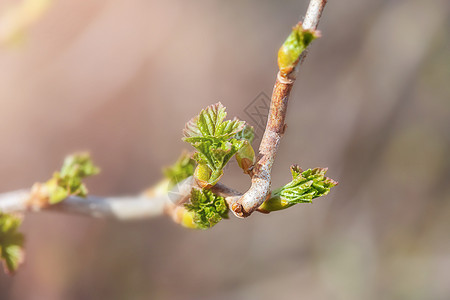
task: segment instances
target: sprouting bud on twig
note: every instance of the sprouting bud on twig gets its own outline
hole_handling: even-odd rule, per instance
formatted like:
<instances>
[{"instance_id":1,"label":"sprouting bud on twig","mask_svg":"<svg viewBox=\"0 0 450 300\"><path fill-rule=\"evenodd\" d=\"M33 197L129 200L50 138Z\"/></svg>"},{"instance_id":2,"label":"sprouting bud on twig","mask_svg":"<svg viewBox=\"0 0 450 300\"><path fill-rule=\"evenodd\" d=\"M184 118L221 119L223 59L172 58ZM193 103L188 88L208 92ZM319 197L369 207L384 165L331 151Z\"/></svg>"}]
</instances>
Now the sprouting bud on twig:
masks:
<instances>
[{"instance_id":1,"label":"sprouting bud on twig","mask_svg":"<svg viewBox=\"0 0 450 300\"><path fill-rule=\"evenodd\" d=\"M195 178L201 187L209 188L215 185L223 174L223 169L230 159L245 145L246 141L236 138L235 135L243 130L246 122L236 119L224 121L226 116L225 107L219 102L204 109L195 117L188 122L184 131L184 136L183 140L191 144L197 151L194 155L194 158L199 164L194 174Z\"/></svg>"},{"instance_id":2,"label":"sprouting bud on twig","mask_svg":"<svg viewBox=\"0 0 450 300\"><path fill-rule=\"evenodd\" d=\"M263 212L267 212L285 209L293 205L300 203L311 203L313 199L323 196L328 194L331 188L337 185L338 183L332 179L324 176L327 171L327 168L317 168L304 171L297 165L293 165L291 168L292 177L293 177L292 181L277 190L274 190L270 198L263 203L258 209Z\"/></svg>"},{"instance_id":3,"label":"sprouting bud on twig","mask_svg":"<svg viewBox=\"0 0 450 300\"><path fill-rule=\"evenodd\" d=\"M279 69L282 75L285 76L289 74L293 71L299 60L302 53L314 39L320 37L320 33L316 31L304 29L301 22L294 26L292 31L281 47L278 52L278 63Z\"/></svg>"}]
</instances>

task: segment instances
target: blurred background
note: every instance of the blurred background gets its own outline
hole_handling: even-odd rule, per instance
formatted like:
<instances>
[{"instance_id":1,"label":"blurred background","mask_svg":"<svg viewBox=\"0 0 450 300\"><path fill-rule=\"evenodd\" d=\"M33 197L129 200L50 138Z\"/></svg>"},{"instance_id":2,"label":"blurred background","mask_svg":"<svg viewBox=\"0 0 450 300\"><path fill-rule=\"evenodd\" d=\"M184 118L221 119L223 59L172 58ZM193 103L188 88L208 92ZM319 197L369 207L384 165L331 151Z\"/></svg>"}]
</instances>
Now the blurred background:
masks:
<instances>
[{"instance_id":1,"label":"blurred background","mask_svg":"<svg viewBox=\"0 0 450 300\"><path fill-rule=\"evenodd\" d=\"M274 167L274 187L290 180L289 165L297 162L302 168L329 167L328 175L341 183L324 198L270 215L255 214L243 221L232 217L208 231L192 231L180 227L166 217L125 223L52 213L27 214L22 230L26 235L27 261L12 278L0 271L0 299L350 299L450 299L450 2L445 0L339 1L328 2L319 26L323 37L314 42L301 69L288 106L287 127ZM305 12L309 1L254 1L42 0L4 0L0 1L0 192L29 187L36 181L45 181L61 164L65 154L88 149L103 173L87 181L92 195L136 194L161 179L161 167L171 164L188 145L181 141L183 124L207 105L221 101L228 109L229 114L249 121L259 132L258 113L263 113L276 76L276 52L292 28ZM223 182L243 192L250 183L234 161L227 169Z\"/></svg>"}]
</instances>

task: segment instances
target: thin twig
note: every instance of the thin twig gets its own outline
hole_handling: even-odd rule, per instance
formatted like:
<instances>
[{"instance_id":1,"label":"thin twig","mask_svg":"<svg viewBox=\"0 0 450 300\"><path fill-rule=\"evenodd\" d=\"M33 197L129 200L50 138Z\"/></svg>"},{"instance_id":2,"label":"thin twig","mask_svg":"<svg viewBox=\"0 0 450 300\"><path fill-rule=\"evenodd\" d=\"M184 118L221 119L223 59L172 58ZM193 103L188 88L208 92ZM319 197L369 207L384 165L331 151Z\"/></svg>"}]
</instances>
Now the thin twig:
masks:
<instances>
[{"instance_id":1,"label":"thin twig","mask_svg":"<svg viewBox=\"0 0 450 300\"><path fill-rule=\"evenodd\" d=\"M311 0L306 13L304 19L302 23L304 29L309 29L316 30L318 26L323 10L327 2L327 0Z\"/></svg>"},{"instance_id":2,"label":"thin twig","mask_svg":"<svg viewBox=\"0 0 450 300\"><path fill-rule=\"evenodd\" d=\"M191 176L176 186L167 194L149 197L144 194L136 196L108 197L102 197L90 195L85 198L70 196L60 203L44 207L30 207L30 190L21 190L0 194L0 212L6 213L35 212L44 210L49 211L82 215L90 217L107 218L121 220L132 220L150 218L162 215L165 213L170 215L171 210L167 207L179 205L184 199L188 198L191 190L195 183ZM213 189L214 193L225 197L230 206L239 199L242 194L227 187L221 184L217 184Z\"/></svg>"},{"instance_id":3,"label":"thin twig","mask_svg":"<svg viewBox=\"0 0 450 300\"><path fill-rule=\"evenodd\" d=\"M284 75L279 72L278 73L273 92L267 124L260 146L259 151L258 160L253 169L252 184L250 188L232 207L234 214L239 217L247 217L254 211L270 196L271 184L271 173L272 167L279 144L286 127L285 120L289 95L295 81L295 69L291 73ZM303 24L304 29L316 30L323 10L327 0L311 0L304 19ZM300 63L304 60L306 50L299 59Z\"/></svg>"},{"instance_id":4,"label":"thin twig","mask_svg":"<svg viewBox=\"0 0 450 300\"><path fill-rule=\"evenodd\" d=\"M40 208L36 207L29 207L30 190L19 190L7 193L0 194L0 212L7 213L17 213L29 211L32 212L37 212L45 210L50 211L83 215L91 217L95 217L108 218L122 220L128 220L155 217L163 214L167 196L154 197L150 199L142 195L133 197L101 197L89 195L85 198L70 196L60 203Z\"/></svg>"}]
</instances>

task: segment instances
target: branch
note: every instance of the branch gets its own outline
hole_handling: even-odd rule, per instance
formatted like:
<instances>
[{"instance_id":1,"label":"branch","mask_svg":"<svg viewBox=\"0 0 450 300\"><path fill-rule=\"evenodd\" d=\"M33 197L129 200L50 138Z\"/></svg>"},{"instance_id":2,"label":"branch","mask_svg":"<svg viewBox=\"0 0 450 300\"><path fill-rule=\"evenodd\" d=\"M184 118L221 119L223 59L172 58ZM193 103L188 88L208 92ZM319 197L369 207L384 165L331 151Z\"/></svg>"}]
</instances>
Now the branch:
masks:
<instances>
[{"instance_id":1,"label":"branch","mask_svg":"<svg viewBox=\"0 0 450 300\"><path fill-rule=\"evenodd\" d=\"M128 220L146 218L157 216L163 214L166 200L167 197L154 197L150 199L144 196L128 197L102 197L89 195L85 198L74 196L70 196L60 203L41 208L37 207L33 207L29 205L30 190L20 190L7 193L0 194L0 211L4 213L13 213L29 211L34 212L38 212L43 210L83 215L91 217L111 218L121 220Z\"/></svg>"},{"instance_id":2,"label":"branch","mask_svg":"<svg viewBox=\"0 0 450 300\"><path fill-rule=\"evenodd\" d=\"M289 96L295 80L296 67L298 62L302 62L306 54L305 50L298 60L293 64L293 68L287 72L278 72L272 96L269 115L265 131L260 145L258 159L254 167L252 174L252 184L249 190L235 203L231 206L232 210L237 217L247 217L254 211L270 196L271 182L271 171L274 160L281 138L284 133L286 127L285 120ZM304 30L308 30L315 31L318 25L323 10L327 0L311 0L302 25Z\"/></svg>"},{"instance_id":3,"label":"branch","mask_svg":"<svg viewBox=\"0 0 450 300\"><path fill-rule=\"evenodd\" d=\"M303 28L305 29L309 29L316 30L318 26L323 10L327 2L327 0L311 0L306 13L305 17L303 21Z\"/></svg>"},{"instance_id":4,"label":"branch","mask_svg":"<svg viewBox=\"0 0 450 300\"><path fill-rule=\"evenodd\" d=\"M196 184L191 176L178 185L167 194L157 195L150 197L143 194L135 196L109 197L102 197L90 195L85 198L72 196L57 204L43 207L30 206L30 190L19 190L6 193L0 194L0 212L7 213L29 212L49 211L82 215L90 217L105 218L120 220L135 220L155 217L165 214L172 215L173 207L178 206L188 199L191 189ZM221 184L217 184L212 190L215 193L226 198L226 200L231 207L238 200L242 194L227 187Z\"/></svg>"}]
</instances>

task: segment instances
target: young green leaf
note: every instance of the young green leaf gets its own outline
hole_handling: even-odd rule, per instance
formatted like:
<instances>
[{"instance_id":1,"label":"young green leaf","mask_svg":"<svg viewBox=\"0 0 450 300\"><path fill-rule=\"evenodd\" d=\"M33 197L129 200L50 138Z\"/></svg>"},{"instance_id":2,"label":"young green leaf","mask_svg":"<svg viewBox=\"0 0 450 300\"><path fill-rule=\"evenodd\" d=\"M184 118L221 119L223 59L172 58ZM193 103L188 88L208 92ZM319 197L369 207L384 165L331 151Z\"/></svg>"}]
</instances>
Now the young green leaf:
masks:
<instances>
[{"instance_id":1,"label":"young green leaf","mask_svg":"<svg viewBox=\"0 0 450 300\"><path fill-rule=\"evenodd\" d=\"M193 213L193 220L197 227L201 229L207 229L215 225L224 218L228 218L228 207L224 197L216 195L207 189L201 189L193 188L191 191L191 195L190 202L185 204L188 211Z\"/></svg>"},{"instance_id":2,"label":"young green leaf","mask_svg":"<svg viewBox=\"0 0 450 300\"><path fill-rule=\"evenodd\" d=\"M199 115L190 120L186 125L183 140L189 143L199 152L194 153L194 158L198 163L194 176L200 186L208 188L216 184L223 174L223 169L228 162L245 144L247 140L234 138L239 133L245 128L245 122L236 119L224 121L226 115L225 108L220 102L212 105L201 111ZM209 168L209 172L205 167Z\"/></svg>"},{"instance_id":3,"label":"young green leaf","mask_svg":"<svg viewBox=\"0 0 450 300\"><path fill-rule=\"evenodd\" d=\"M337 185L337 182L324 176L327 171L327 168L320 168L310 169L303 171L297 166L295 165L291 167L292 178L291 182L273 192L271 198L266 201L258 208L263 211L272 211L284 209L298 203L311 203L313 199L328 194L331 188Z\"/></svg>"},{"instance_id":4,"label":"young green leaf","mask_svg":"<svg viewBox=\"0 0 450 300\"><path fill-rule=\"evenodd\" d=\"M192 145L199 151L194 154L194 158L199 164L198 168L204 168L205 165L210 169L210 173L203 172L210 175L207 177L196 177L196 179L206 183L201 187L210 187L216 184L217 182L223 174L223 169L229 161L245 144L245 140L237 140L233 138L228 141L221 141L205 140L202 142L197 142Z\"/></svg>"},{"instance_id":5,"label":"young green leaf","mask_svg":"<svg viewBox=\"0 0 450 300\"><path fill-rule=\"evenodd\" d=\"M185 138L182 140L189 142L196 142L203 139L212 139L227 140L237 133L243 130L245 123L244 121L240 121L236 119L224 121L227 114L223 105L219 102L209 106L201 111L200 114L195 117L188 122L184 130L184 134Z\"/></svg>"},{"instance_id":6,"label":"young green leaf","mask_svg":"<svg viewBox=\"0 0 450 300\"><path fill-rule=\"evenodd\" d=\"M87 197L87 189L82 180L84 178L99 173L99 168L94 165L88 153L81 153L67 156L60 171L54 173L52 178L45 183L45 186L49 195L49 204L55 204L63 200L69 196L72 195L83 197Z\"/></svg>"},{"instance_id":7,"label":"young green leaf","mask_svg":"<svg viewBox=\"0 0 450 300\"><path fill-rule=\"evenodd\" d=\"M9 274L13 274L17 269L19 265L23 262L24 256L23 245L24 241L24 237L22 233L18 232L18 228L21 223L21 218L8 214L0 213L0 257L3 263L4 268L5 272Z\"/></svg>"},{"instance_id":8,"label":"young green leaf","mask_svg":"<svg viewBox=\"0 0 450 300\"><path fill-rule=\"evenodd\" d=\"M63 165L60 172L61 177L72 178L81 178L89 176L98 174L100 170L97 166L94 165L89 154L87 153L78 153L76 154L70 155L65 158Z\"/></svg>"},{"instance_id":9,"label":"young green leaf","mask_svg":"<svg viewBox=\"0 0 450 300\"><path fill-rule=\"evenodd\" d=\"M280 71L283 75L287 75L294 69L297 64L301 54L313 40L319 37L320 35L317 31L307 30L309 29L304 29L301 23L298 23L293 29L291 33L285 41L279 50L278 55L278 64Z\"/></svg>"}]
</instances>

